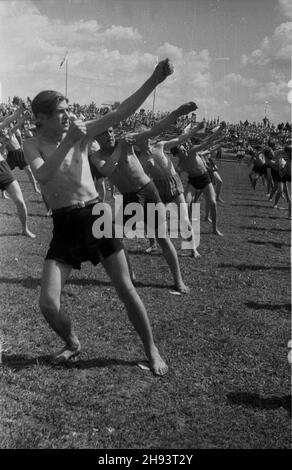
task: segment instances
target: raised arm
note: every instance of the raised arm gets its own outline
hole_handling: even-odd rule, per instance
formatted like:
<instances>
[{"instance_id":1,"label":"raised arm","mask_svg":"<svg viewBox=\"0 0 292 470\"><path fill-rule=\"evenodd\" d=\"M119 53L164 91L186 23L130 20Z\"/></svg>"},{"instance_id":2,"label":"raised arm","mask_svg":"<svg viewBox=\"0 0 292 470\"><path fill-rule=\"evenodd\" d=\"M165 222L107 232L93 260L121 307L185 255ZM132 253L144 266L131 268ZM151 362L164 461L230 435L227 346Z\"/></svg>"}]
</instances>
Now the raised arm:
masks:
<instances>
[{"instance_id":1,"label":"raised arm","mask_svg":"<svg viewBox=\"0 0 292 470\"><path fill-rule=\"evenodd\" d=\"M91 162L98 170L103 176L110 176L114 172L122 154L127 151L127 148L134 143L130 140L122 138L119 141L114 151L110 156L105 159L100 153L100 151L95 152L91 157Z\"/></svg>"},{"instance_id":2,"label":"raised arm","mask_svg":"<svg viewBox=\"0 0 292 470\"><path fill-rule=\"evenodd\" d=\"M201 121L203 122L198 123L195 127L191 128L188 132L182 134L176 138L170 140L165 142L164 145L164 149L169 150L174 147L178 146L186 142L191 139L200 131L205 127L205 122Z\"/></svg>"},{"instance_id":3,"label":"raised arm","mask_svg":"<svg viewBox=\"0 0 292 470\"><path fill-rule=\"evenodd\" d=\"M172 65L169 61L169 59L165 59L158 64L152 74L140 88L136 92L121 103L116 110L109 112L98 120L90 121L86 123L88 139L92 138L108 129L109 127L117 125L121 121L135 112L156 87L159 84L164 81L167 77L173 73L173 69Z\"/></svg>"},{"instance_id":4,"label":"raised arm","mask_svg":"<svg viewBox=\"0 0 292 470\"><path fill-rule=\"evenodd\" d=\"M7 117L1 118L0 119L0 129L2 129L8 126L18 118L22 113L24 109L22 105L14 112L14 113Z\"/></svg>"},{"instance_id":5,"label":"raised arm","mask_svg":"<svg viewBox=\"0 0 292 470\"><path fill-rule=\"evenodd\" d=\"M190 150L189 151L189 156L191 156L196 153L203 150L207 149L212 143L216 141L219 142L219 138L221 135L222 131L225 127L225 123L222 123L215 131L211 136L205 139L198 145L192 146Z\"/></svg>"},{"instance_id":6,"label":"raised arm","mask_svg":"<svg viewBox=\"0 0 292 470\"><path fill-rule=\"evenodd\" d=\"M150 138L160 134L160 133L166 129L180 117L180 116L188 114L198 108L194 102L189 102L182 105L170 113L164 118L156 123L151 129L144 132L138 133L140 134L135 134L135 137L137 145L142 141Z\"/></svg>"},{"instance_id":7,"label":"raised arm","mask_svg":"<svg viewBox=\"0 0 292 470\"><path fill-rule=\"evenodd\" d=\"M9 137L10 136L11 136L15 133L17 129L19 129L26 120L27 118L27 116L23 115L21 116L19 116L16 123L15 124L12 128L8 128Z\"/></svg>"}]
</instances>

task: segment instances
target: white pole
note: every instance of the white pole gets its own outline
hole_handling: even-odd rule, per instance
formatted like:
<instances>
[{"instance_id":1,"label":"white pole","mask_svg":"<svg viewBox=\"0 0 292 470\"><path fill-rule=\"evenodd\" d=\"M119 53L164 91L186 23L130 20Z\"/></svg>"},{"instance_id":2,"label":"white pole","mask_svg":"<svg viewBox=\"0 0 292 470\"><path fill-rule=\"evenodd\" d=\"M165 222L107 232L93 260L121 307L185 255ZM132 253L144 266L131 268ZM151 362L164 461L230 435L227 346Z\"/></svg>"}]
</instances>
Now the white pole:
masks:
<instances>
[{"instance_id":1,"label":"white pole","mask_svg":"<svg viewBox=\"0 0 292 470\"><path fill-rule=\"evenodd\" d=\"M65 81L65 96L67 99L68 83L68 58L66 58L66 66Z\"/></svg>"},{"instance_id":2,"label":"white pole","mask_svg":"<svg viewBox=\"0 0 292 470\"><path fill-rule=\"evenodd\" d=\"M156 90L156 89L155 87L153 94L153 105L152 112L154 115L155 104Z\"/></svg>"}]
</instances>

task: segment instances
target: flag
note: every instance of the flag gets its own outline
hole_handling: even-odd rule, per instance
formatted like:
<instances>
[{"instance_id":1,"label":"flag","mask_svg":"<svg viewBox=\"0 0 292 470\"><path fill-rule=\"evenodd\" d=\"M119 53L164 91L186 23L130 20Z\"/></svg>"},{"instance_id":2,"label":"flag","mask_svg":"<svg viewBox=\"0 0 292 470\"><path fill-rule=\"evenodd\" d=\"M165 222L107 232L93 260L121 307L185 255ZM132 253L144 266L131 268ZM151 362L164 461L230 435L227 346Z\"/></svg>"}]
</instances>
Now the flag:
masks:
<instances>
[{"instance_id":1,"label":"flag","mask_svg":"<svg viewBox=\"0 0 292 470\"><path fill-rule=\"evenodd\" d=\"M68 56L68 50L67 50L64 57L61 62L59 68L61 68Z\"/></svg>"}]
</instances>

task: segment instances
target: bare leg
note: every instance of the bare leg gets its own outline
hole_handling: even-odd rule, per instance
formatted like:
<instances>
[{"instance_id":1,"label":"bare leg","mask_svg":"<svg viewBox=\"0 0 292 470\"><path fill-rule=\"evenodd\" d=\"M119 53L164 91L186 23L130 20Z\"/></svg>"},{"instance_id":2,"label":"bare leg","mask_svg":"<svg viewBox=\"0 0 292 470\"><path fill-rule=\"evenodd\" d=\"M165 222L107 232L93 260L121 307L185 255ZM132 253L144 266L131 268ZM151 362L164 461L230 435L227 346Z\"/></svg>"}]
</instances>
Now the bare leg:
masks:
<instances>
[{"instance_id":1,"label":"bare leg","mask_svg":"<svg viewBox=\"0 0 292 470\"><path fill-rule=\"evenodd\" d=\"M183 225L183 226L188 228L188 232L191 233L190 237L189 242L191 246L191 251L193 258L197 258L201 256L197 250L196 246L195 237L191 221L190 222L188 211L188 207L185 198L183 194L181 194L173 201L178 205L179 211L179 220Z\"/></svg>"},{"instance_id":2,"label":"bare leg","mask_svg":"<svg viewBox=\"0 0 292 470\"><path fill-rule=\"evenodd\" d=\"M273 207L276 208L279 206L277 205L283 193L283 189L282 184L283 183L275 182L274 188L270 196L269 200L271 201L275 193L275 199Z\"/></svg>"},{"instance_id":3,"label":"bare leg","mask_svg":"<svg viewBox=\"0 0 292 470\"><path fill-rule=\"evenodd\" d=\"M152 331L149 319L144 305L131 281L129 273L128 266L124 252L120 250L102 261L102 263L112 281L117 293L124 304L129 318L131 322L143 343L146 356L148 357L151 369L156 375L162 376L166 374L168 370L168 367L161 357L153 339Z\"/></svg>"},{"instance_id":4,"label":"bare leg","mask_svg":"<svg viewBox=\"0 0 292 470\"><path fill-rule=\"evenodd\" d=\"M212 183L209 183L203 190L204 195L206 199L207 203L210 207L212 221L213 229L213 233L220 236L224 236L223 235L219 230L217 224L217 208L216 197L214 189Z\"/></svg>"},{"instance_id":5,"label":"bare leg","mask_svg":"<svg viewBox=\"0 0 292 470\"><path fill-rule=\"evenodd\" d=\"M70 318L65 312L61 310L61 294L64 286L71 272L71 266L66 265L53 260L46 260L44 264L40 300L40 309L46 320L54 331L60 336L65 343L65 347L58 353L54 355L54 359L58 361L67 360L79 353L80 349L80 344L78 338L73 330Z\"/></svg>"},{"instance_id":6,"label":"bare leg","mask_svg":"<svg viewBox=\"0 0 292 470\"><path fill-rule=\"evenodd\" d=\"M134 282L136 281L136 277L134 272L130 261L130 257L128 251L124 245L124 251L127 262L130 275L132 282Z\"/></svg>"},{"instance_id":7,"label":"bare leg","mask_svg":"<svg viewBox=\"0 0 292 470\"><path fill-rule=\"evenodd\" d=\"M29 165L24 168L24 169L27 174L30 181L33 187L35 192L40 194L41 192L39 188L36 180L33 174Z\"/></svg>"},{"instance_id":8,"label":"bare leg","mask_svg":"<svg viewBox=\"0 0 292 470\"><path fill-rule=\"evenodd\" d=\"M157 227L155 227L156 238L158 243L163 251L163 256L164 256L171 271L175 282L175 287L179 292L184 293L188 293L189 289L184 283L182 279L179 263L176 250L169 237L167 234L167 227L166 214L164 210L161 214L162 219L160 221L161 226L165 225L165 232L166 236L161 236L160 238Z\"/></svg>"},{"instance_id":9,"label":"bare leg","mask_svg":"<svg viewBox=\"0 0 292 470\"><path fill-rule=\"evenodd\" d=\"M284 189L284 194L288 203L288 218L291 218L291 198L290 193L289 191L287 182L285 182L284 184L283 191Z\"/></svg>"},{"instance_id":10,"label":"bare leg","mask_svg":"<svg viewBox=\"0 0 292 470\"><path fill-rule=\"evenodd\" d=\"M28 228L27 223L27 210L24 199L23 198L22 192L18 182L15 179L6 189L7 193L11 196L11 198L15 204L17 209L18 216L22 226L22 234L31 238L36 238L36 235L31 232Z\"/></svg>"},{"instance_id":11,"label":"bare leg","mask_svg":"<svg viewBox=\"0 0 292 470\"><path fill-rule=\"evenodd\" d=\"M221 191L222 189L223 181L221 177L217 171L214 171L213 174L213 176L215 180L215 185L216 201L222 203L224 203L223 199L220 196Z\"/></svg>"}]
</instances>

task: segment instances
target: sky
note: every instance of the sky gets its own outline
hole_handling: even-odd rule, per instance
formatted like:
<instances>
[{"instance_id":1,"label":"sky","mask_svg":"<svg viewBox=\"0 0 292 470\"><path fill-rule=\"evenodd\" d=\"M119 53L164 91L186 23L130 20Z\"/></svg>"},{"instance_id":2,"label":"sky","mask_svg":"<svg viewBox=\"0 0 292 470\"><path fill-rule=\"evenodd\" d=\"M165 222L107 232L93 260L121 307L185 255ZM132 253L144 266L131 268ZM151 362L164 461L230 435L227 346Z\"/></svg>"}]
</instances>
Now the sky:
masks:
<instances>
[{"instance_id":1,"label":"sky","mask_svg":"<svg viewBox=\"0 0 292 470\"><path fill-rule=\"evenodd\" d=\"M9 96L34 97L40 90L51 89L65 92L66 80L66 65L59 66L68 49L67 90L69 101L87 105L93 101L98 105L123 100L137 89L150 75L158 59L169 57L174 66L174 71L143 104L144 109L170 111L187 101L195 101L199 108L197 112L198 119L205 117L211 119L219 117L229 122L236 122L240 120L261 121L266 114L273 123L291 121L291 105L288 100L288 93L291 87L292 0L17 0L0 0L0 101L7 102Z\"/></svg>"}]
</instances>

